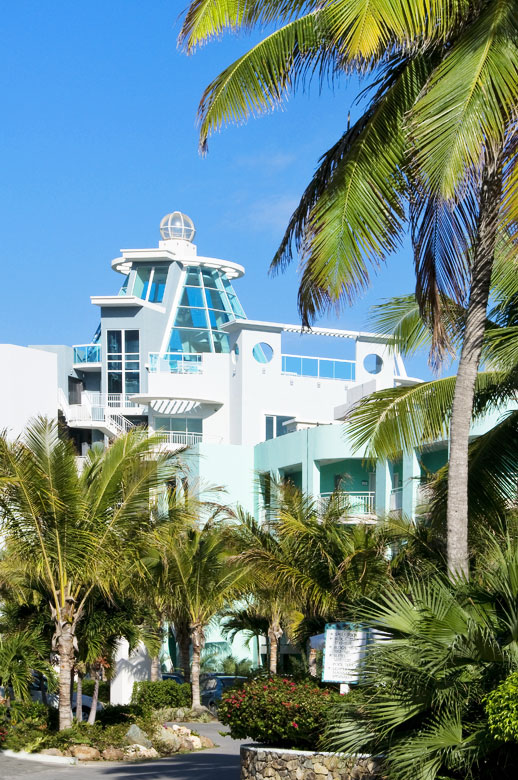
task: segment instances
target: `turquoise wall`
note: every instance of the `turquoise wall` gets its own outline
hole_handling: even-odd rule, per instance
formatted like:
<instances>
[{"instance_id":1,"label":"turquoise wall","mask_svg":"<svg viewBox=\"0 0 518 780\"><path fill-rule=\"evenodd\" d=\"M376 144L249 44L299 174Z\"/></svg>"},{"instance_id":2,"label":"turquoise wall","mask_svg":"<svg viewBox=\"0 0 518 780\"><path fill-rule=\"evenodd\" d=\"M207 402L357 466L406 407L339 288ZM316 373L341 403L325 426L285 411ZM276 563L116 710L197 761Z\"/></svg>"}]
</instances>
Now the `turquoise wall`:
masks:
<instances>
[{"instance_id":1,"label":"turquoise wall","mask_svg":"<svg viewBox=\"0 0 518 780\"><path fill-rule=\"evenodd\" d=\"M447 462L448 458L448 453L446 447L444 449L421 453L419 456L419 460L421 464L421 473L423 477L427 476L427 473L434 473L444 466Z\"/></svg>"},{"instance_id":2,"label":"turquoise wall","mask_svg":"<svg viewBox=\"0 0 518 780\"><path fill-rule=\"evenodd\" d=\"M356 492L365 492L369 490L369 473L370 469L364 465L362 459L348 459L344 460L320 465L320 489L322 493L332 492L335 488L335 475L343 475L343 480L341 489L345 491Z\"/></svg>"}]
</instances>

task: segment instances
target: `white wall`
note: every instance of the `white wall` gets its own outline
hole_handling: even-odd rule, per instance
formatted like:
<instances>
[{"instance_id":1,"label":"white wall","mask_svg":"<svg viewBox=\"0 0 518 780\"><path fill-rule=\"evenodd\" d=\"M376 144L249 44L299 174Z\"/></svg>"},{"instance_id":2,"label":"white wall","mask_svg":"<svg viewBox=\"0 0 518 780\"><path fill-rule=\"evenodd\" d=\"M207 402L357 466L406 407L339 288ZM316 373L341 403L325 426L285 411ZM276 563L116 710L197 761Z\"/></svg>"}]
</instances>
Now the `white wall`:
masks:
<instances>
[{"instance_id":1,"label":"white wall","mask_svg":"<svg viewBox=\"0 0 518 780\"><path fill-rule=\"evenodd\" d=\"M151 659L143 645L139 645L131 655L129 653L129 645L126 639L121 639L117 648L115 659L116 672L110 683L110 704L117 705L130 704L134 682L148 680L150 679L151 665Z\"/></svg>"},{"instance_id":2,"label":"white wall","mask_svg":"<svg viewBox=\"0 0 518 780\"><path fill-rule=\"evenodd\" d=\"M0 430L7 429L8 435L13 438L21 433L30 419L42 415L52 418L57 418L57 391L58 387L57 354L10 344L1 344L0 349L0 364L4 370L0 387Z\"/></svg>"}]
</instances>

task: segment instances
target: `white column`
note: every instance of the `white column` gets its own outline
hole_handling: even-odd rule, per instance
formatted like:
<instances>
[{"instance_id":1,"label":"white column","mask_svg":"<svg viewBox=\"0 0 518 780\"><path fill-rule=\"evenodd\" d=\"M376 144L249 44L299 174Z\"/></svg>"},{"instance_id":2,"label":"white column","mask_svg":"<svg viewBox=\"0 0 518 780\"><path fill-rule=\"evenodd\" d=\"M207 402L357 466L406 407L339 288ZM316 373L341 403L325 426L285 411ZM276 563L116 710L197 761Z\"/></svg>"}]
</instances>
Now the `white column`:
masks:
<instances>
[{"instance_id":1,"label":"white column","mask_svg":"<svg viewBox=\"0 0 518 780\"><path fill-rule=\"evenodd\" d=\"M126 639L121 639L116 650L115 661L116 670L110 684L110 704L116 704L125 705L130 703L133 690L134 682L146 680L149 680L151 675L151 659L144 646L141 643L130 656L129 651L129 645Z\"/></svg>"},{"instance_id":2,"label":"white column","mask_svg":"<svg viewBox=\"0 0 518 780\"><path fill-rule=\"evenodd\" d=\"M377 460L376 464L375 493L375 511L378 516L382 517L388 514L390 507L390 494L392 486L392 481L388 460L382 461Z\"/></svg>"},{"instance_id":3,"label":"white column","mask_svg":"<svg viewBox=\"0 0 518 780\"><path fill-rule=\"evenodd\" d=\"M415 451L403 454L402 475L402 512L403 516L411 519L415 519L415 514L417 490L418 481L420 476L420 465Z\"/></svg>"}]
</instances>

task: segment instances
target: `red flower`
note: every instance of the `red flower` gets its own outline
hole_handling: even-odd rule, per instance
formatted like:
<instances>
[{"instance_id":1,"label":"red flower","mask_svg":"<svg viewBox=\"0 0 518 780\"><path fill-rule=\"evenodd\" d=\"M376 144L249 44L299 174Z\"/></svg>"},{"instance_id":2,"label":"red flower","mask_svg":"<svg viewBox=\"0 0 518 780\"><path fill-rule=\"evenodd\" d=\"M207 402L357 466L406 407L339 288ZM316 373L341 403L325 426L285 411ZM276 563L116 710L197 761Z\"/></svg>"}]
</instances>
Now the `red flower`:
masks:
<instances>
[{"instance_id":1,"label":"red flower","mask_svg":"<svg viewBox=\"0 0 518 780\"><path fill-rule=\"evenodd\" d=\"M298 728L298 724L296 722L292 722L292 724L291 724L294 728Z\"/></svg>"}]
</instances>

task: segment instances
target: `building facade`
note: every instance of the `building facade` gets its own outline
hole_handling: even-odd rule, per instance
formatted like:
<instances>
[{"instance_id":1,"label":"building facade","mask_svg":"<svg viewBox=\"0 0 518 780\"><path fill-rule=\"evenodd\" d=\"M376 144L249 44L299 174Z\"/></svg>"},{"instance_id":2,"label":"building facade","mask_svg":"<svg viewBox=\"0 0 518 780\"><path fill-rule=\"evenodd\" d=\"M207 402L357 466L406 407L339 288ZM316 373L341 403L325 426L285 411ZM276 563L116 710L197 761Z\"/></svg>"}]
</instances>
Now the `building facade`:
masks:
<instances>
[{"instance_id":1,"label":"building facade","mask_svg":"<svg viewBox=\"0 0 518 780\"><path fill-rule=\"evenodd\" d=\"M304 332L299 324L269 322L246 317L237 294L245 269L238 263L197 255L193 221L176 211L161 220L158 248L124 249L111 265L120 276L119 289L112 294L91 296L91 302L100 309L100 324L91 342L71 347L39 345L36 349L55 353L58 365L59 407L82 456L94 442L112 438L142 423L152 431L162 431L166 447L188 446L189 475L201 485L225 487L225 500L257 514L266 510L268 502L268 477L290 480L308 495L325 498L336 489L346 492L352 520L368 519L397 510L414 517L419 501L419 482L446 462L445 442L392 463L367 463L364 452L353 449L347 437L346 411L360 398L372 391L420 381L408 377L401 356L390 348L386 337L372 333L322 328Z\"/></svg>"}]
</instances>

